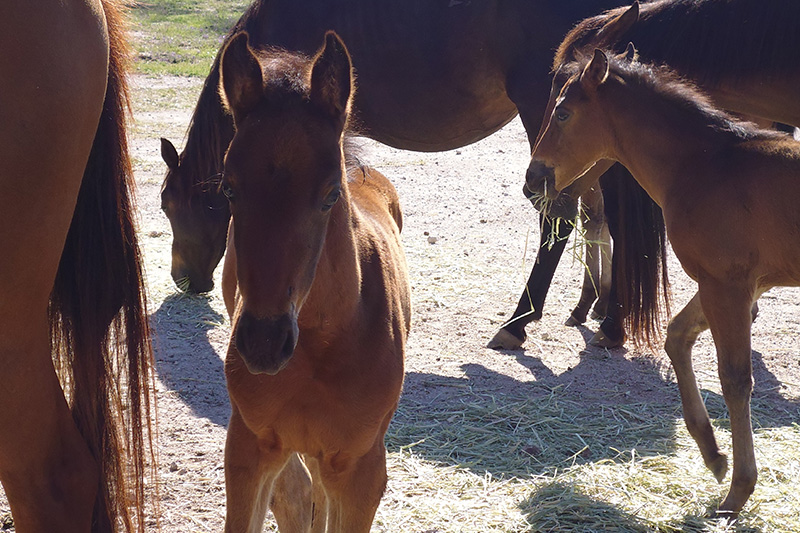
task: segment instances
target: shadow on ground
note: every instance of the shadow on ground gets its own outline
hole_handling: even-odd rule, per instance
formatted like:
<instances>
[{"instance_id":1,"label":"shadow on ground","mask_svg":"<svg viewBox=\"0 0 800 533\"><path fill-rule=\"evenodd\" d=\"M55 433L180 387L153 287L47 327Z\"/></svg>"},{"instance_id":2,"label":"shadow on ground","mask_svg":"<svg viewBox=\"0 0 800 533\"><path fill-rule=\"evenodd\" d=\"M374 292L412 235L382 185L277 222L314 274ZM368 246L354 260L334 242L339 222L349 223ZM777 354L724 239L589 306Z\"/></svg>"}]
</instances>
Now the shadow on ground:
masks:
<instances>
[{"instance_id":1,"label":"shadow on ground","mask_svg":"<svg viewBox=\"0 0 800 533\"><path fill-rule=\"evenodd\" d=\"M166 298L156 312L151 315L151 322L155 335L154 347L158 377L165 386L174 391L191 409L194 414L222 427L227 427L230 409L224 374L223 362L213 348L208 338L208 332L224 321L223 316L212 308L207 297L182 294L175 294Z\"/></svg>"}]
</instances>

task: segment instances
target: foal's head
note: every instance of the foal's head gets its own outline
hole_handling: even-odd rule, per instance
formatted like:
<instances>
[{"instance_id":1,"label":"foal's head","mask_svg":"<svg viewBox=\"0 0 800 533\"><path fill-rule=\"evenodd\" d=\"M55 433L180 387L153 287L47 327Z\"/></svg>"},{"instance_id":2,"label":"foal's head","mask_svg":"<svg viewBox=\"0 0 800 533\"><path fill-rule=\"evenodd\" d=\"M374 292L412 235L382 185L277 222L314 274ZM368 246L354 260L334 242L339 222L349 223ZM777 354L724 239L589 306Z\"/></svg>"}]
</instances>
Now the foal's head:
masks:
<instances>
[{"instance_id":1,"label":"foal's head","mask_svg":"<svg viewBox=\"0 0 800 533\"><path fill-rule=\"evenodd\" d=\"M332 214L344 207L336 202L345 190L342 142L352 91L352 72L349 55L339 37L330 31L326 36L324 45L313 60L283 51L255 52L248 47L248 34L242 33L231 39L223 53L221 89L235 122L236 132L226 156L222 190L229 199L233 220L238 282L242 301L235 326L236 346L251 372L274 374L283 368L292 355L298 339L298 313L310 291Z\"/></svg>"},{"instance_id":2,"label":"foal's head","mask_svg":"<svg viewBox=\"0 0 800 533\"><path fill-rule=\"evenodd\" d=\"M558 68L551 95L550 115L546 115L536 144L533 151L526 178L527 186L532 189L544 182L547 195L555 195L591 169L596 162L608 156L611 142L609 131L605 126L607 121L603 108L598 101L598 96L609 75L609 59L603 51L597 50L592 59L581 68L578 63L568 63ZM630 59L635 59L635 50L631 45L624 55Z\"/></svg>"}]
</instances>

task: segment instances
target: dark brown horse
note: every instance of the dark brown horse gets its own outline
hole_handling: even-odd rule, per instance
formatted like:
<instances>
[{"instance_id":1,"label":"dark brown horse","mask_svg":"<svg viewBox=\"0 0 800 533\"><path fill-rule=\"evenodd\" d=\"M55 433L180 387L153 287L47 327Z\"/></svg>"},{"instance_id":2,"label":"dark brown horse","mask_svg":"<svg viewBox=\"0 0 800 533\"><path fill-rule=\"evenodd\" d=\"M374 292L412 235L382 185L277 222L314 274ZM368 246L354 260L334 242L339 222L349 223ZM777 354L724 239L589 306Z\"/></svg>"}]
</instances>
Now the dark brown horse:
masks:
<instances>
[{"instance_id":1,"label":"dark brown horse","mask_svg":"<svg viewBox=\"0 0 800 533\"><path fill-rule=\"evenodd\" d=\"M221 188L230 203L232 218L229 249L224 268L223 290L234 328L225 367L232 408L225 455L228 532L259 531L270 503L283 531L368 532L387 481L384 435L399 399L404 373L404 346L410 323L410 303L405 260L400 243L401 216L395 188L379 172L356 165L347 170L342 142L353 92L351 60L341 40L331 31L315 58L273 49L256 53L248 45L248 35L242 32L229 41L221 56L221 88L235 122L235 133L226 157ZM312 491L298 453L303 455L316 488Z\"/></svg>"},{"instance_id":2,"label":"dark brown horse","mask_svg":"<svg viewBox=\"0 0 800 533\"><path fill-rule=\"evenodd\" d=\"M607 47L622 52L629 41L635 42L641 58L668 65L698 83L717 105L732 112L766 121L800 126L800 67L800 3L789 0L762 2L758 0L663 0L616 9L582 21L569 33L559 47L554 60L555 86L563 85L569 75L558 71L558 66L575 60L582 54L590 54L597 47ZM615 287L615 293L625 309L621 314L630 317L630 331L636 338L650 338L658 329L658 310L659 276L646 278L638 283L630 273L647 254L635 245L633 254L619 254L627 266L614 272L627 273ZM642 222L629 222L639 217L624 210L632 208L652 211L637 201L642 195L631 194L632 203L624 204L619 224L637 228ZM528 180L528 187L540 194L544 192L544 183ZM552 91L547 113L551 113L559 91ZM596 168L586 179L590 183L601 170ZM646 243L654 233L643 234L640 243ZM577 190L567 193L571 195L585 188L586 184L576 184ZM634 185L629 182L621 182L624 189ZM658 248L658 243L650 243L648 249Z\"/></svg>"},{"instance_id":3,"label":"dark brown horse","mask_svg":"<svg viewBox=\"0 0 800 533\"><path fill-rule=\"evenodd\" d=\"M759 296L773 286L800 286L800 215L795 204L800 192L800 144L788 136L740 122L714 108L709 99L668 70L614 57L597 49L591 59L558 67L572 76L556 98L557 103L534 150L528 177L544 179L556 190L562 190L595 165L607 166L609 161L621 161L663 210L671 244L685 271L698 283L698 293L670 323L665 347L675 369L688 430L698 444L705 463L720 482L727 472L727 457L720 452L692 370L691 349L699 333L710 327L716 347L723 393L730 415L734 460L730 491L719 507L720 515L738 515L754 488L757 476L753 446L749 403L752 387L750 332L753 307Z\"/></svg>"},{"instance_id":4,"label":"dark brown horse","mask_svg":"<svg viewBox=\"0 0 800 533\"><path fill-rule=\"evenodd\" d=\"M594 0L577 3L548 0L523 0L476 2L412 0L390 6L355 0L256 0L231 32L247 30L255 47L275 45L312 54L325 31L334 28L348 44L360 80L354 104L357 122L361 133L398 148L427 151L437 151L458 147L490 135L519 113L532 143L549 94L551 53L572 25L580 18L620 4L620 0ZM180 288L203 292L213 287L212 274L224 251L229 210L213 183L222 170L222 160L233 133L232 119L224 110L217 92L220 58L216 58L192 118L184 151L180 155L170 142L162 139L162 155L169 168L162 190L162 206L173 228L172 276ZM548 287L572 227L561 223L556 241L541 247L531 278L505 331L509 347L518 346L525 340L524 325L539 317ZM550 212L554 216L575 216L576 199L566 198ZM549 237L553 230L551 218L542 219L542 233ZM585 294L594 294L599 276L594 274ZM589 305L582 300L574 316L579 317Z\"/></svg>"},{"instance_id":5,"label":"dark brown horse","mask_svg":"<svg viewBox=\"0 0 800 533\"><path fill-rule=\"evenodd\" d=\"M0 417L0 477L13 513L17 532L79 532L144 531L144 483L150 407L150 351L141 267L130 197L133 180L126 144L126 50L118 4L109 0L45 0L38 2L4 2L0 8L0 174L0 250L0 371L3 381Z\"/></svg>"}]
</instances>

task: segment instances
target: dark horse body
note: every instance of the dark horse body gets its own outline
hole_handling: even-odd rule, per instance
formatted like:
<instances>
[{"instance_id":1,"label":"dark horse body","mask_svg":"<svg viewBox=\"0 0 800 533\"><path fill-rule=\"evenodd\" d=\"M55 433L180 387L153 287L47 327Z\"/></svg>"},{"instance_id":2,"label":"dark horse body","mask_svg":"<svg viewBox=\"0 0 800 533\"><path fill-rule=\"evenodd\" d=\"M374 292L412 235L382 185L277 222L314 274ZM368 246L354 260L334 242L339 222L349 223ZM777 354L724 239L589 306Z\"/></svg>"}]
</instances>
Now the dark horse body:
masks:
<instances>
[{"instance_id":1,"label":"dark horse body","mask_svg":"<svg viewBox=\"0 0 800 533\"><path fill-rule=\"evenodd\" d=\"M332 29L341 35L352 55L360 85L354 101L355 122L362 133L381 142L406 150L439 151L462 146L490 135L519 113L532 143L535 139L550 89L549 75L552 50L578 19L616 5L619 1L560 2L553 0L527 0L468 2L418 0L391 4L367 2L360 0L332 1L261 0L254 3L232 31L247 30L255 47L277 46L312 53L326 30ZM171 221L174 236L172 275L180 287L201 292L212 288L211 274L224 253L229 208L210 181L222 171L222 158L233 135L232 119L222 107L217 90L219 73L217 60L207 79L192 120L184 152L179 156L169 141L162 141L162 152L169 168L162 192L162 207ZM524 325L541 316L541 306L571 227L562 223L559 244L541 249L534 272L513 318L522 317L509 326L517 346L524 340ZM575 211L575 200L567 198L565 213L553 212L554 216ZM542 233L549 238L551 219L544 220Z\"/></svg>"},{"instance_id":2,"label":"dark horse body","mask_svg":"<svg viewBox=\"0 0 800 533\"><path fill-rule=\"evenodd\" d=\"M557 51L554 63L556 85L566 82L566 73L558 73L558 66L590 53L597 47L608 47L621 53L629 42L635 42L640 59L666 64L697 83L719 107L749 117L800 127L800 39L800 3L790 0L763 2L759 0L663 0L614 10L582 21L566 37ZM616 296L632 314L630 333L639 338L651 335L657 328L656 300L658 277L652 277L643 287L634 282L632 286L623 279L616 286ZM623 212L620 223L636 227L636 216ZM529 179L528 187L535 191L544 192L544 183ZM558 91L553 91L547 112L554 107ZM595 169L587 174L586 180L593 180L601 170ZM645 205L633 202L631 206L650 211ZM652 200L633 194L633 200L643 199L652 205ZM622 182L623 190L631 186L631 182ZM587 184L576 184L580 190ZM616 272L631 271L626 267ZM645 240L653 234L642 235Z\"/></svg>"},{"instance_id":3,"label":"dark horse body","mask_svg":"<svg viewBox=\"0 0 800 533\"><path fill-rule=\"evenodd\" d=\"M730 490L718 509L721 515L737 515L754 489L757 477L749 405L752 388L750 331L754 304L763 292L775 286L800 286L800 216L796 204L800 191L800 144L785 135L757 129L751 124L736 121L713 107L709 99L669 70L617 58L596 49L592 59L558 66L570 79L555 98L557 104L544 121L546 128L533 151L528 179L545 179L556 190L562 190L594 165L616 160L625 165L663 210L672 246L686 273L698 283L698 293L670 323L665 348L675 370L688 429L698 445L706 465L721 483L727 472L727 458L719 449L692 368L691 349L700 332L710 328L716 346L720 381L730 417L734 459Z\"/></svg>"},{"instance_id":4,"label":"dark horse body","mask_svg":"<svg viewBox=\"0 0 800 533\"><path fill-rule=\"evenodd\" d=\"M402 218L395 188L380 172L355 164L346 169L343 136L350 108L353 78L350 59L340 39L333 32L326 34L324 46L314 58L276 49L255 53L249 48L245 32L233 37L221 56L222 86L237 127L226 158L222 188L231 203L231 241L224 268L223 290L234 328L224 368L232 405L225 455L227 504L226 533L261 531L267 504L271 504L281 531L315 531L333 533L368 533L387 481L384 436L399 399L404 373L404 345L410 325L410 291L400 237ZM305 469L297 454L303 454L312 476Z\"/></svg>"},{"instance_id":5,"label":"dark horse body","mask_svg":"<svg viewBox=\"0 0 800 533\"><path fill-rule=\"evenodd\" d=\"M18 532L109 532L121 529L144 531L145 428L149 427L149 367L151 360L141 267L130 198L133 181L125 138L126 86L126 52L119 5L107 0L45 0L38 2L3 2L0 6L0 212L0 369L3 383L0 413L0 474Z\"/></svg>"}]
</instances>

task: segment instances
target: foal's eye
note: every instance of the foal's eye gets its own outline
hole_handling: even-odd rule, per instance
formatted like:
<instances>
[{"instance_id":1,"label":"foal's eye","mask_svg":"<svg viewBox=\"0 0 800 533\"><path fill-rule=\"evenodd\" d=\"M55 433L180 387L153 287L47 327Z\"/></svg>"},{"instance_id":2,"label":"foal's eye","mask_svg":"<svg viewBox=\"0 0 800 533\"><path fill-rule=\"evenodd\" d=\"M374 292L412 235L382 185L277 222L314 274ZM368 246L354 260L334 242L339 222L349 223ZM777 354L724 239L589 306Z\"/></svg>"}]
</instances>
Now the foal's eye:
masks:
<instances>
[{"instance_id":1,"label":"foal's eye","mask_svg":"<svg viewBox=\"0 0 800 533\"><path fill-rule=\"evenodd\" d=\"M554 116L557 121L562 122L563 122L569 119L570 115L570 113L566 110L557 108L554 113Z\"/></svg>"},{"instance_id":2,"label":"foal's eye","mask_svg":"<svg viewBox=\"0 0 800 533\"><path fill-rule=\"evenodd\" d=\"M329 211L338 200L341 194L341 189L337 187L332 190L328 194L325 199L322 206L322 211Z\"/></svg>"}]
</instances>

